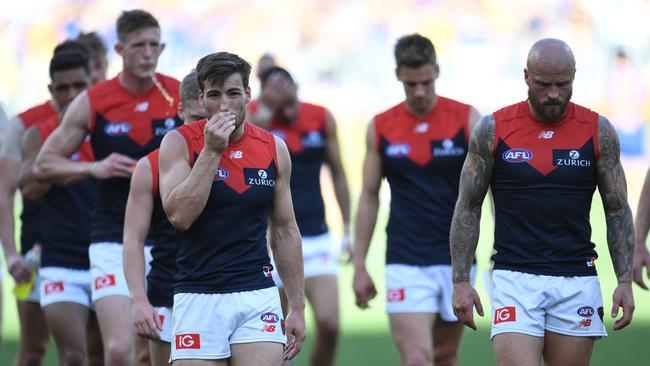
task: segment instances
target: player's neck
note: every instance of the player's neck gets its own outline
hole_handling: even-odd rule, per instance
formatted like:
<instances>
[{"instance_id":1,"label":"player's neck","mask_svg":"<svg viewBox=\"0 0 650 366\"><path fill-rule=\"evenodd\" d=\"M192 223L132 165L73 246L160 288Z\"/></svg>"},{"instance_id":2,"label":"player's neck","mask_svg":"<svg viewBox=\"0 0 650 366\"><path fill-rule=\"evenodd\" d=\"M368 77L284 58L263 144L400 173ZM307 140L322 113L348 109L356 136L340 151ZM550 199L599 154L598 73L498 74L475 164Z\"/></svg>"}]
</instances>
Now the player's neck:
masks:
<instances>
[{"instance_id":1,"label":"player's neck","mask_svg":"<svg viewBox=\"0 0 650 366\"><path fill-rule=\"evenodd\" d=\"M435 107L437 103L438 99L437 95L435 96L434 96L432 101L427 107L421 108L415 107L410 104L408 100L405 101L405 105L408 112L417 117L423 117L429 114Z\"/></svg>"},{"instance_id":2,"label":"player's neck","mask_svg":"<svg viewBox=\"0 0 650 366\"><path fill-rule=\"evenodd\" d=\"M123 87L132 93L138 95L147 93L154 85L152 78L140 78L136 77L124 69L119 75L119 80L122 87Z\"/></svg>"}]
</instances>

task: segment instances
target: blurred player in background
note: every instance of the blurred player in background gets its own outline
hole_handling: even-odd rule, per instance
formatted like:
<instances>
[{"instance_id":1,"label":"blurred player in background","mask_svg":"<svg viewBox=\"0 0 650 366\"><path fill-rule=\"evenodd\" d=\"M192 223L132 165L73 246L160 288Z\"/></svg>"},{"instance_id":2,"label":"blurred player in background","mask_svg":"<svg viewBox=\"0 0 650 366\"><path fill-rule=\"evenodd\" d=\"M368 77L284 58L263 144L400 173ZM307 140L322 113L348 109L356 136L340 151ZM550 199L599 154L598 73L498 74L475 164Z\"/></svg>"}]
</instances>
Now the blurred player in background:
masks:
<instances>
[{"instance_id":1,"label":"blurred player in background","mask_svg":"<svg viewBox=\"0 0 650 366\"><path fill-rule=\"evenodd\" d=\"M469 152L462 171L459 194L451 230L451 245L454 289L453 296L454 310L461 321L476 330L473 318L474 307L482 317L483 310L480 300L470 281L470 271L478 239L482 203L489 186L493 195L495 211L495 246L492 297L492 341L497 365L539 365L542 359L548 365L589 365L595 340L607 335L603 320L605 311L595 265L597 254L591 241L590 210L594 192L597 186L603 202L607 227L607 239L618 283L613 295L612 318L623 308L623 316L614 323L614 331L626 327L632 320L634 301L631 287L634 244L632 215L627 202L626 181L620 161L620 149L615 130L606 118L586 108L570 102L576 67L572 49L559 39L541 39L530 50L524 75L528 90L528 100L503 108L483 118L472 134Z\"/></svg>"},{"instance_id":2,"label":"blurred player in background","mask_svg":"<svg viewBox=\"0 0 650 366\"><path fill-rule=\"evenodd\" d=\"M92 216L91 243L89 251L92 281L92 296L104 342L105 361L108 366L134 363L134 331L130 308L131 302L124 274L122 256L123 224L131 174L136 161L158 147L164 135L182 123L177 115L179 82L175 79L155 72L159 56L164 49L158 21L148 12L141 10L123 11L116 23L118 42L114 49L122 57L123 68L119 75L95 86L75 98L64 115L60 126L47 141L38 156L35 167L40 179L51 181L75 179L91 176L99 180L99 197ZM69 156L80 147L88 134L97 163L72 161Z\"/></svg>"},{"instance_id":3,"label":"blurred player in background","mask_svg":"<svg viewBox=\"0 0 650 366\"><path fill-rule=\"evenodd\" d=\"M267 69L261 76L262 89L260 97L256 101L249 103L247 117L259 126L267 129L286 143L291 157L292 168L291 183L293 207L302 239L302 248L304 261L305 293L313 309L316 322L316 337L310 360L311 365L331 365L334 361L339 329L339 313L337 276L338 272L338 248L334 246L325 218L325 208L320 185L321 169L325 164L330 170L336 197L342 215L344 231L343 250L349 251L349 191L345 174L341 160L335 120L330 112L324 107L300 101L297 94L297 86L289 72L282 68L275 66ZM282 287L282 282L275 272L274 279L278 287Z\"/></svg>"},{"instance_id":4,"label":"blurred player in background","mask_svg":"<svg viewBox=\"0 0 650 366\"><path fill-rule=\"evenodd\" d=\"M26 129L47 121L52 118L58 118L60 107L57 103L57 98L64 100L71 89L57 91L51 84L49 87L52 99L19 114L9 121L7 129L5 142L0 149L0 170L4 171L0 176L0 235L9 272L17 283L17 302L21 332L19 352L16 361L17 365L30 364L40 364L47 348L48 340L48 332L45 319L39 303L39 293L40 281L38 275L33 275L40 264L40 245L42 229L40 228L42 207L39 201L31 201L23 197L23 210L21 214L21 244L20 253L15 252L13 202L18 183L18 177L23 158L21 150L21 143ZM102 57L90 52L91 57Z\"/></svg>"},{"instance_id":5,"label":"blurred player in background","mask_svg":"<svg viewBox=\"0 0 650 366\"><path fill-rule=\"evenodd\" d=\"M144 158L139 160L133 172L125 216L124 237L124 270L132 301L133 320L139 336L148 337L152 366L168 366L170 351L170 344L173 340L171 329L173 298L172 282L175 269L177 232L169 222L163 209L158 188L158 150L154 150ZM192 71L181 81L179 113L185 124L205 118L205 109L199 102L199 89L196 72ZM151 225L153 244L151 252L152 258L150 271L145 285L145 269L144 244Z\"/></svg>"},{"instance_id":6,"label":"blurred player in background","mask_svg":"<svg viewBox=\"0 0 650 366\"><path fill-rule=\"evenodd\" d=\"M382 178L386 177L391 189L391 204L387 233L386 284L387 306L392 334L400 352L402 365L455 365L463 328L453 313L451 305L451 261L449 249L449 233L462 165L466 155L470 131L480 115L472 106L438 95L434 86L439 73L434 45L426 38L415 34L400 38L395 47L396 77L403 85L407 100L372 118L367 133L367 151L363 168L363 183L358 209L354 250L355 272L353 286L358 307L367 308L369 302L377 293L365 263L379 208L379 191Z\"/></svg>"},{"instance_id":7,"label":"blurred player in background","mask_svg":"<svg viewBox=\"0 0 650 366\"><path fill-rule=\"evenodd\" d=\"M643 290L649 290L644 280L643 270L645 267L646 277L650 278L650 253L646 245L647 238L650 227L650 169L648 169L644 182L639 201L636 218L635 227L635 239L634 272L634 280Z\"/></svg>"},{"instance_id":8,"label":"blurred player in background","mask_svg":"<svg viewBox=\"0 0 650 366\"><path fill-rule=\"evenodd\" d=\"M20 188L24 197L31 200L42 199L43 211L41 219L41 267L38 271L42 281L40 285L40 303L56 344L61 365L87 365L86 354L95 361L103 357L101 342L92 342L100 337L96 318L92 312L88 252L90 241L90 213L96 199L96 182L92 179L84 179L77 182L59 182L64 184L52 185L37 181L33 173L33 163L44 141L59 125L58 115L27 129L24 134L22 144L23 159L19 179ZM50 64L51 88L56 91L57 104L62 111L80 93L91 85L91 73L89 65L89 52L84 45L76 41L67 41L57 47ZM74 160L95 161L88 141L73 156Z\"/></svg>"}]
</instances>

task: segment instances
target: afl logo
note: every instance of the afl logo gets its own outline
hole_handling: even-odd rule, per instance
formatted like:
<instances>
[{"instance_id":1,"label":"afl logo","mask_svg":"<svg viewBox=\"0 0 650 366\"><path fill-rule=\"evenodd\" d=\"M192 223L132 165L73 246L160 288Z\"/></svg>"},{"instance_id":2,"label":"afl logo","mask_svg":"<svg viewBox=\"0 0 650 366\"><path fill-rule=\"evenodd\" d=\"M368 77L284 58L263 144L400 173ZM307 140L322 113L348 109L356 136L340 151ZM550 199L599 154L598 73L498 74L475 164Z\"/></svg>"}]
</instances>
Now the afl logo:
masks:
<instances>
[{"instance_id":1,"label":"afl logo","mask_svg":"<svg viewBox=\"0 0 650 366\"><path fill-rule=\"evenodd\" d=\"M593 308L589 306L583 306L577 310L577 314L582 317L590 317L594 315L595 313Z\"/></svg>"},{"instance_id":2,"label":"afl logo","mask_svg":"<svg viewBox=\"0 0 650 366\"><path fill-rule=\"evenodd\" d=\"M215 181L221 181L226 179L229 175L229 174L226 168L220 167L218 167L215 172L214 182Z\"/></svg>"},{"instance_id":3,"label":"afl logo","mask_svg":"<svg viewBox=\"0 0 650 366\"><path fill-rule=\"evenodd\" d=\"M579 159L580 155L580 153L576 150L571 150L569 153L569 157L574 160Z\"/></svg>"},{"instance_id":4,"label":"afl logo","mask_svg":"<svg viewBox=\"0 0 650 366\"><path fill-rule=\"evenodd\" d=\"M266 323L276 323L280 320L279 319L278 315L272 312L268 312L261 315L261 320Z\"/></svg>"},{"instance_id":5,"label":"afl logo","mask_svg":"<svg viewBox=\"0 0 650 366\"><path fill-rule=\"evenodd\" d=\"M521 148L515 148L505 151L502 155L502 159L509 163L522 163L532 159L533 157L533 153L525 149Z\"/></svg>"},{"instance_id":6,"label":"afl logo","mask_svg":"<svg viewBox=\"0 0 650 366\"><path fill-rule=\"evenodd\" d=\"M387 147L386 147L385 151L386 155L393 158L397 158L405 156L410 152L410 146L407 144L400 143L396 144L392 144Z\"/></svg>"},{"instance_id":7,"label":"afl logo","mask_svg":"<svg viewBox=\"0 0 650 366\"><path fill-rule=\"evenodd\" d=\"M110 123L105 126L104 131L106 135L113 136L122 136L128 134L131 130L131 125L127 122L117 122L115 123Z\"/></svg>"}]
</instances>

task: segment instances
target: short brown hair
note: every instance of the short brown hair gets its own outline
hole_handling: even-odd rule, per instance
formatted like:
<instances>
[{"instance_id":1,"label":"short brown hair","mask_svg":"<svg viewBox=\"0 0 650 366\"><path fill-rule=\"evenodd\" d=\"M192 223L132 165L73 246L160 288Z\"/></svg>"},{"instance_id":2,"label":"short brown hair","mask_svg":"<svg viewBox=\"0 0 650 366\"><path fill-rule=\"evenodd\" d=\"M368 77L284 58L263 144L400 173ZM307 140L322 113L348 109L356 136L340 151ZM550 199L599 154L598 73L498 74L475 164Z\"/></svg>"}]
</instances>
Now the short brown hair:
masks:
<instances>
[{"instance_id":1,"label":"short brown hair","mask_svg":"<svg viewBox=\"0 0 650 366\"><path fill-rule=\"evenodd\" d=\"M91 58L102 56L107 57L107 50L106 46L101 38L97 33L93 31L88 33L80 32L76 39L76 40L84 45L89 51L91 55Z\"/></svg>"},{"instance_id":2,"label":"short brown hair","mask_svg":"<svg viewBox=\"0 0 650 366\"><path fill-rule=\"evenodd\" d=\"M436 63L436 54L435 49L432 43L429 39L418 34L411 34L399 38L395 46L394 53L396 63L398 68L402 66L416 68L428 63L435 65Z\"/></svg>"},{"instance_id":3,"label":"short brown hair","mask_svg":"<svg viewBox=\"0 0 650 366\"><path fill-rule=\"evenodd\" d=\"M249 88L249 78L251 70L251 65L246 61L237 55L226 52L219 52L206 55L198 61L196 69L198 82L200 90L204 91L205 81L215 85L222 85L225 80L231 75L236 73L240 73L244 87Z\"/></svg>"},{"instance_id":4,"label":"short brown hair","mask_svg":"<svg viewBox=\"0 0 650 366\"><path fill-rule=\"evenodd\" d=\"M197 78L197 74L195 69L192 69L190 73L183 78L180 85L180 91L179 91L181 102L182 107L185 107L187 100L199 100L199 84Z\"/></svg>"},{"instance_id":5,"label":"short brown hair","mask_svg":"<svg viewBox=\"0 0 650 366\"><path fill-rule=\"evenodd\" d=\"M155 17L147 11L137 9L135 10L123 11L117 20L116 25L118 40L123 43L131 33L141 29L150 28L160 28L159 24Z\"/></svg>"}]
</instances>

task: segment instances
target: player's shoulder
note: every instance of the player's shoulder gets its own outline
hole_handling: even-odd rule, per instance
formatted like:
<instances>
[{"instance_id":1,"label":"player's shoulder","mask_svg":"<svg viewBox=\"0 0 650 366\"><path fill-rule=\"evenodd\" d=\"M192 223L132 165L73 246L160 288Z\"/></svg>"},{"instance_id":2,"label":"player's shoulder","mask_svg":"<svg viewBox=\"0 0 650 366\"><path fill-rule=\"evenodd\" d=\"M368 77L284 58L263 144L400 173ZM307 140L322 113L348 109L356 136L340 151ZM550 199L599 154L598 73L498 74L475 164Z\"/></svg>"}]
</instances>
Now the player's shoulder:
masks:
<instances>
[{"instance_id":1,"label":"player's shoulder","mask_svg":"<svg viewBox=\"0 0 650 366\"><path fill-rule=\"evenodd\" d=\"M245 131L246 135L252 138L260 141L267 144L271 144L271 143L275 144L275 137L272 133L267 130L257 126L254 124L249 122L245 122Z\"/></svg>"},{"instance_id":2,"label":"player's shoulder","mask_svg":"<svg viewBox=\"0 0 650 366\"><path fill-rule=\"evenodd\" d=\"M20 112L17 116L23 125L23 127L28 128L37 123L42 122L52 116L58 115L57 111L50 100L44 102L35 106L29 108L24 111Z\"/></svg>"},{"instance_id":3,"label":"player's shoulder","mask_svg":"<svg viewBox=\"0 0 650 366\"><path fill-rule=\"evenodd\" d=\"M92 86L86 90L88 97L92 100L100 99L106 97L120 93L125 92L119 81L119 76L114 77L103 81Z\"/></svg>"},{"instance_id":4,"label":"player's shoulder","mask_svg":"<svg viewBox=\"0 0 650 366\"><path fill-rule=\"evenodd\" d=\"M160 73L156 73L156 76L158 80L166 86L173 89L174 90L179 90L180 86L180 81L177 79L171 76L164 74Z\"/></svg>"},{"instance_id":5,"label":"player's shoulder","mask_svg":"<svg viewBox=\"0 0 650 366\"><path fill-rule=\"evenodd\" d=\"M379 131L384 129L390 124L394 121L398 120L407 116L405 102L401 102L377 114L372 118L371 123L371 127L373 127Z\"/></svg>"},{"instance_id":6,"label":"player's shoulder","mask_svg":"<svg viewBox=\"0 0 650 366\"><path fill-rule=\"evenodd\" d=\"M526 116L527 101L522 101L503 107L493 112L493 116L496 121L502 122L509 121L521 118Z\"/></svg>"},{"instance_id":7,"label":"player's shoulder","mask_svg":"<svg viewBox=\"0 0 650 366\"><path fill-rule=\"evenodd\" d=\"M470 104L466 103L444 96L438 95L437 98L437 102L439 107L449 110L468 111L472 107Z\"/></svg>"},{"instance_id":8,"label":"player's shoulder","mask_svg":"<svg viewBox=\"0 0 650 366\"><path fill-rule=\"evenodd\" d=\"M568 106L572 115L574 119L580 122L586 123L597 124L599 123L599 114L592 110L587 107L571 102L570 102Z\"/></svg>"}]
</instances>

